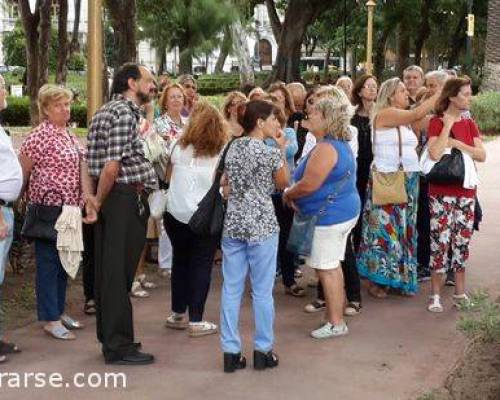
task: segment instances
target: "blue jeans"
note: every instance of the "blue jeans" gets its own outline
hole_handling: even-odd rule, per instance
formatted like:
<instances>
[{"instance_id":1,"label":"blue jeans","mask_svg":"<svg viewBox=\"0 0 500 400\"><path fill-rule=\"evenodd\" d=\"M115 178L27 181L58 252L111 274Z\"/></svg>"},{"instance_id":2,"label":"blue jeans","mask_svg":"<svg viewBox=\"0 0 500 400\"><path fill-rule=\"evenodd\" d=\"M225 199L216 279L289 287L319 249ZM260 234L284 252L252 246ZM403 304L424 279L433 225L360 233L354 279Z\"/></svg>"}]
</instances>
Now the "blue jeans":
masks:
<instances>
[{"instance_id":1,"label":"blue jeans","mask_svg":"<svg viewBox=\"0 0 500 400\"><path fill-rule=\"evenodd\" d=\"M245 287L245 283L248 272L250 273L254 317L255 323L254 348L265 353L272 349L274 341L273 325L274 321L274 304L272 292L274 287L279 235L275 234L260 242L250 242L228 238L222 238L223 266L223 283L221 303L221 344L223 352L232 353L241 353L241 340L239 332L239 316L241 302Z\"/></svg>"},{"instance_id":2,"label":"blue jeans","mask_svg":"<svg viewBox=\"0 0 500 400\"><path fill-rule=\"evenodd\" d=\"M14 214L13 209L9 207L0 206L0 212L2 212L5 221L8 227L8 233L6 238L0 241L0 284L1 286L4 280L4 276L6 265L8 260L9 250L13 240Z\"/></svg>"},{"instance_id":3,"label":"blue jeans","mask_svg":"<svg viewBox=\"0 0 500 400\"><path fill-rule=\"evenodd\" d=\"M35 240L35 254L37 270L36 271L36 287L37 305L38 321L58 321L64 312L66 296L67 278L67 274L60 261L55 242L39 240Z\"/></svg>"},{"instance_id":4,"label":"blue jeans","mask_svg":"<svg viewBox=\"0 0 500 400\"><path fill-rule=\"evenodd\" d=\"M3 284L6 265L8 260L9 250L13 240L14 213L11 207L0 206L0 211L3 215L4 220L8 226L8 230L7 237L0 241L0 338L3 336L4 312L2 304L2 289L1 285Z\"/></svg>"}]
</instances>

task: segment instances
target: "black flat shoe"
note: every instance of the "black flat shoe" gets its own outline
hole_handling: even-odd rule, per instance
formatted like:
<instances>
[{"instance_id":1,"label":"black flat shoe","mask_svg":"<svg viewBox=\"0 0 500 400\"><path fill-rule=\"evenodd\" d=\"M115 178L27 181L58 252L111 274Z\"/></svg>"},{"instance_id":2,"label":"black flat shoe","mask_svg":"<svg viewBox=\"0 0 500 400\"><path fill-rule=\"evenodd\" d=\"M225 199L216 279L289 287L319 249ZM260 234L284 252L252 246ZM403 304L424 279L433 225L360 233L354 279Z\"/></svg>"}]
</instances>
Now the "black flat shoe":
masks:
<instances>
[{"instance_id":1,"label":"black flat shoe","mask_svg":"<svg viewBox=\"0 0 500 400\"><path fill-rule=\"evenodd\" d=\"M227 373L231 373L238 369L244 369L246 366L246 358L242 356L241 357L241 353L224 353L224 372Z\"/></svg>"},{"instance_id":2,"label":"black flat shoe","mask_svg":"<svg viewBox=\"0 0 500 400\"><path fill-rule=\"evenodd\" d=\"M254 369L259 370L263 370L267 368L272 368L278 366L279 362L279 359L276 353L270 351L266 353L260 351L254 350L253 358L254 362Z\"/></svg>"},{"instance_id":3,"label":"black flat shoe","mask_svg":"<svg viewBox=\"0 0 500 400\"><path fill-rule=\"evenodd\" d=\"M153 355L147 353L143 353L138 351L136 351L128 355L125 355L120 358L112 360L105 360L106 364L113 365L143 365L152 364L155 360Z\"/></svg>"}]
</instances>

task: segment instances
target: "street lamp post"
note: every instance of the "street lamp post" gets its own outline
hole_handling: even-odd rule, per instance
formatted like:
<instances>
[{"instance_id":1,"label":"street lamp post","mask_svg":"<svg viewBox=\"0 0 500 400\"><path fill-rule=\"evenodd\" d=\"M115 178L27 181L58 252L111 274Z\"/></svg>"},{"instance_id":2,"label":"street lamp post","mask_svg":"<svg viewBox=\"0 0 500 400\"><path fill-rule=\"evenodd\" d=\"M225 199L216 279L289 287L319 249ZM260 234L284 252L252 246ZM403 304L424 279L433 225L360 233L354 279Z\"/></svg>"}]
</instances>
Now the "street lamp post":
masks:
<instances>
[{"instance_id":1,"label":"street lamp post","mask_svg":"<svg viewBox=\"0 0 500 400\"><path fill-rule=\"evenodd\" d=\"M373 70L372 56L373 38L373 20L374 10L376 6L376 1L372 0L368 0L366 4L368 11L368 17L367 36L366 61L366 65L365 69L367 74L372 74Z\"/></svg>"},{"instance_id":2,"label":"street lamp post","mask_svg":"<svg viewBox=\"0 0 500 400\"><path fill-rule=\"evenodd\" d=\"M473 0L468 0L468 9L467 22L466 45L466 54L465 67L465 71L469 74L471 73L473 61L472 48L472 42L474 34L474 23L473 4Z\"/></svg>"},{"instance_id":3,"label":"street lamp post","mask_svg":"<svg viewBox=\"0 0 500 400\"><path fill-rule=\"evenodd\" d=\"M88 97L87 106L87 119L90 120L95 112L99 109L103 102L102 83L103 76L102 33L102 0L93 0L88 3L88 61L87 84L87 93Z\"/></svg>"}]
</instances>

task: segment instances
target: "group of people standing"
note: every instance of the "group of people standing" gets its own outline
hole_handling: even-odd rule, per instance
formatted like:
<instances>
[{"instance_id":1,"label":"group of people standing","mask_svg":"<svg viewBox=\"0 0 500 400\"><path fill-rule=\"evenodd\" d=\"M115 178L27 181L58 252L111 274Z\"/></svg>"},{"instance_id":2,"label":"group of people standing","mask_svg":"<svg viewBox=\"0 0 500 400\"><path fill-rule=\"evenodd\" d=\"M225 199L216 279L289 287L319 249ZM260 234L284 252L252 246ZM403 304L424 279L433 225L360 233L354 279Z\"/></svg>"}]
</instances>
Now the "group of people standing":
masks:
<instances>
[{"instance_id":1,"label":"group of people standing","mask_svg":"<svg viewBox=\"0 0 500 400\"><path fill-rule=\"evenodd\" d=\"M453 271L456 277L455 304L468 305L464 276L475 215L476 188L455 183L427 184L419 158L424 148L435 162L452 147L480 163L486 156L479 132L469 111L472 94L470 79L435 70L425 75L417 65L406 69L403 76L379 84L375 76L363 75L354 82L342 76L334 86L316 86L307 91L302 83L275 83L265 91L260 88L228 94L221 111L197 98L195 78L182 76L178 83L162 82L161 90L148 68L128 62L116 72L112 86L112 99L97 112L90 122L86 152L67 129L71 91L47 84L39 91L40 124L22 144L18 160L2 135L0 153L9 152L9 165L19 165L15 178L0 176L0 197L2 212L0 222L0 266L4 266L12 228L10 213L12 202L27 188L28 203L80 206L92 240L86 240L83 274L87 281L85 311L96 314L98 336L106 363L124 365L150 364L155 356L143 352L134 335L130 293L147 282L138 267L144 257L151 196L162 192L167 205L158 218L160 265L171 272L171 312L166 319L167 328L186 330L192 338L219 332L225 373L246 367L239 331L239 316L247 275L250 279L255 326L253 364L256 369L272 368L280 362L274 350L274 315L273 288L277 274L281 274L285 295L305 297L305 288L299 283L301 262L316 270L318 297L304 307L305 312L326 311L323 323L310 334L317 340L349 334L345 317L360 314L362 305L360 277L368 280L368 293L380 300L392 293L413 297L421 282L432 276L432 296L427 310L442 313L441 289L443 272ZM75 339L74 330L83 326L64 313L67 276L55 242L35 239L38 317L47 333L58 339ZM222 233L199 234L189 222L215 182L226 202ZM403 171L406 202L380 205L373 201L374 174ZM222 290L219 325L204 318L204 307L209 292L215 255L222 251Z\"/></svg>"}]
</instances>

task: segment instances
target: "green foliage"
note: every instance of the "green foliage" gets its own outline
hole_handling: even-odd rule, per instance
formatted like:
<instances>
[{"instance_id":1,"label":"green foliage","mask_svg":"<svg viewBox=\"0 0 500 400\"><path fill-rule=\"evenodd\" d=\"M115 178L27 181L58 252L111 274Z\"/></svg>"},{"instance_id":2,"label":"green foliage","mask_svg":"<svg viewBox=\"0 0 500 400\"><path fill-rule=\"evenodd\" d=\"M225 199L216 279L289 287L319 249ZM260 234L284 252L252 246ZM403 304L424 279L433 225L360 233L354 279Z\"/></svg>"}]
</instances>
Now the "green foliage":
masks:
<instances>
[{"instance_id":1,"label":"green foliage","mask_svg":"<svg viewBox=\"0 0 500 400\"><path fill-rule=\"evenodd\" d=\"M234 19L236 15L234 9L228 0L137 0L137 6L140 37L150 39L153 46L157 48L171 48L178 45L183 56L194 56L198 54L207 54L219 46L222 38L220 34Z\"/></svg>"},{"instance_id":2,"label":"green foliage","mask_svg":"<svg viewBox=\"0 0 500 400\"><path fill-rule=\"evenodd\" d=\"M73 54L72 54L68 61L68 70L77 71L84 71L86 66L85 61L86 60L83 54L81 53L75 53Z\"/></svg>"},{"instance_id":3,"label":"green foliage","mask_svg":"<svg viewBox=\"0 0 500 400\"><path fill-rule=\"evenodd\" d=\"M485 92L475 97L472 102L471 111L482 133L500 135L500 92Z\"/></svg>"},{"instance_id":4,"label":"green foliage","mask_svg":"<svg viewBox=\"0 0 500 400\"><path fill-rule=\"evenodd\" d=\"M458 323L458 328L465 333L468 337L475 338L489 342L500 341L500 303L491 301L487 292L483 290L480 290L472 294L471 298L473 305L464 310L462 315Z\"/></svg>"},{"instance_id":5,"label":"green foliage","mask_svg":"<svg viewBox=\"0 0 500 400\"><path fill-rule=\"evenodd\" d=\"M10 32L5 32L2 43L5 55L4 60L5 65L14 65L26 67L26 52L25 43L26 43L24 31L20 22L18 21L15 25L14 29Z\"/></svg>"},{"instance_id":6,"label":"green foliage","mask_svg":"<svg viewBox=\"0 0 500 400\"><path fill-rule=\"evenodd\" d=\"M5 126L30 126L30 117L29 110L30 102L29 97L8 97L7 101L8 105L7 109L2 111L2 116ZM76 123L78 127L87 127L87 110L86 103L82 103L80 104L72 104L71 109L71 118L70 122Z\"/></svg>"}]
</instances>

